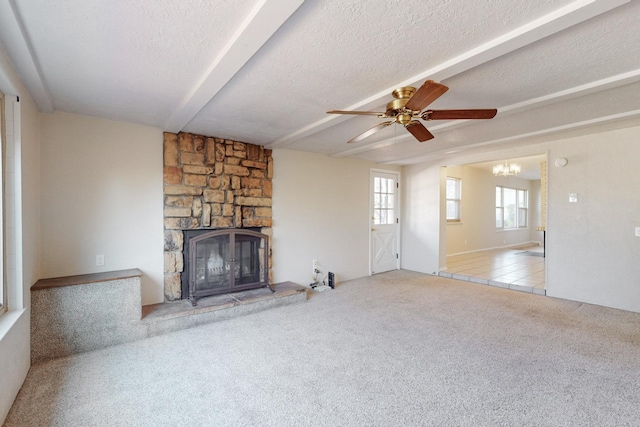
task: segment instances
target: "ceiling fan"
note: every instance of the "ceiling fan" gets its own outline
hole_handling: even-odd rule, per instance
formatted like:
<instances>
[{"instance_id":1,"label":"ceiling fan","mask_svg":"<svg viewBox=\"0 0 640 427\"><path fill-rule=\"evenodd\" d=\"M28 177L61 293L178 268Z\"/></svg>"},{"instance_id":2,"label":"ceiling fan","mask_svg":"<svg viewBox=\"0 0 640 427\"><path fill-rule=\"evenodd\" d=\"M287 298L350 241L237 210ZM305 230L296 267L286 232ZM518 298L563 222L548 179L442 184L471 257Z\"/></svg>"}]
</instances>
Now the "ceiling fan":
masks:
<instances>
[{"instance_id":1,"label":"ceiling fan","mask_svg":"<svg viewBox=\"0 0 640 427\"><path fill-rule=\"evenodd\" d=\"M348 143L357 142L395 123L403 125L418 141L423 142L435 137L417 118L427 121L434 120L477 119L492 119L496 114L498 109L471 109L449 110L423 110L447 91L449 87L428 79L419 89L409 86L398 88L391 93L395 99L387 104L385 112L331 110L326 113L331 114L372 115L393 120L382 122L348 141Z\"/></svg>"}]
</instances>

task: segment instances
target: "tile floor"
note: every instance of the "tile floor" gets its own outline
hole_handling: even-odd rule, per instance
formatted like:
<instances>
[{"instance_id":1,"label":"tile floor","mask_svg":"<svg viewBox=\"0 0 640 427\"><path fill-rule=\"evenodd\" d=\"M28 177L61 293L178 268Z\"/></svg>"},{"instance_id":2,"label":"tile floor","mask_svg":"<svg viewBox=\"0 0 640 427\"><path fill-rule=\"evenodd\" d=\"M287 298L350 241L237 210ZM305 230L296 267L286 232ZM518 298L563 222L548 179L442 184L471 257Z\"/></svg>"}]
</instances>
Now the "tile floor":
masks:
<instances>
[{"instance_id":1,"label":"tile floor","mask_svg":"<svg viewBox=\"0 0 640 427\"><path fill-rule=\"evenodd\" d=\"M491 250L451 256L447 257L447 269L440 272L440 276L521 291L542 295L546 295L545 286L545 259L542 255L543 249L539 246L527 246L527 247Z\"/></svg>"}]
</instances>

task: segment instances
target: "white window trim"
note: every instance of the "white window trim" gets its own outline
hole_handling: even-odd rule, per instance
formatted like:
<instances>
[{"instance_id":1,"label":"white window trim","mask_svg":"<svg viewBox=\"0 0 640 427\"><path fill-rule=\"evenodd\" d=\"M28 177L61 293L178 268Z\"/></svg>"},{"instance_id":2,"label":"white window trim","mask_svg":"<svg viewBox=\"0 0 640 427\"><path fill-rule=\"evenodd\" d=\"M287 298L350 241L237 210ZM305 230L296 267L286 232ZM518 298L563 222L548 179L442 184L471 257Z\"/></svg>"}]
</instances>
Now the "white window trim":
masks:
<instances>
[{"instance_id":1,"label":"white window trim","mask_svg":"<svg viewBox=\"0 0 640 427\"><path fill-rule=\"evenodd\" d=\"M22 260L21 255L22 251L21 192L21 150L20 141L21 135L20 118L20 106L17 96L5 95L5 151L6 159L4 163L4 218L6 222L4 230L4 253L2 269L5 276L6 290L5 296L7 313L24 310L25 306L22 273Z\"/></svg>"},{"instance_id":2,"label":"white window trim","mask_svg":"<svg viewBox=\"0 0 640 427\"><path fill-rule=\"evenodd\" d=\"M4 223L5 219L4 211L5 205L5 189L7 185L5 178L6 144L6 140L5 99L4 94L0 91L0 177L2 177L2 187L0 187L0 263L0 316L7 312L8 293L6 275L5 252L5 246L6 228Z\"/></svg>"}]
</instances>

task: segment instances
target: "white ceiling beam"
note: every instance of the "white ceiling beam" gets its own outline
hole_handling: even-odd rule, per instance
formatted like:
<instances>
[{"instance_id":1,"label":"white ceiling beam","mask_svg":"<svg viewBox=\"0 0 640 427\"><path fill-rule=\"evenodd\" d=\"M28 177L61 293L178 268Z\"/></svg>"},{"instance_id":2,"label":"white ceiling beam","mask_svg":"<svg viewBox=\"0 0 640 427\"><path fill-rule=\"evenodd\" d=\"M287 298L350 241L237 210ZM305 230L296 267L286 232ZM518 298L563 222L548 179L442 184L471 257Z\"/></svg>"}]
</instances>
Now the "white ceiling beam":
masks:
<instances>
[{"instance_id":1,"label":"white ceiling beam","mask_svg":"<svg viewBox=\"0 0 640 427\"><path fill-rule=\"evenodd\" d=\"M582 121L562 125L545 129L529 132L488 141L465 145L464 149L468 149L512 142L525 139L550 135L562 132L566 132L583 128L596 126L626 120L640 118L640 109L638 109ZM382 164L389 164L406 165L419 163L433 158L451 150L451 147L444 149L435 151L423 156L402 159L386 162L382 162Z\"/></svg>"},{"instance_id":2,"label":"white ceiling beam","mask_svg":"<svg viewBox=\"0 0 640 427\"><path fill-rule=\"evenodd\" d=\"M384 104L390 94L395 88L405 86L419 86L424 80L429 78L437 81L441 81L464 72L535 42L625 4L631 0L577 0L568 5L546 15L464 53L448 61L444 62L390 88L385 89L370 97L348 106L343 110L369 109ZM267 144L267 148L276 148L290 146L300 139L321 131L352 118L351 116L331 115Z\"/></svg>"},{"instance_id":3,"label":"white ceiling beam","mask_svg":"<svg viewBox=\"0 0 640 427\"><path fill-rule=\"evenodd\" d=\"M7 44L4 48L8 55L12 60L16 69L20 69L20 78L28 90L29 94L34 101L41 112L52 113L55 108L53 100L42 74L38 60L33 51L33 47L28 34L25 29L14 0L10 0L5 2L0 2L0 31L3 40L8 40Z\"/></svg>"},{"instance_id":4,"label":"white ceiling beam","mask_svg":"<svg viewBox=\"0 0 640 427\"><path fill-rule=\"evenodd\" d=\"M402 142L410 138L415 139L412 135L407 132L406 131L406 135L401 135L379 141L378 142L362 144L352 148L332 154L330 157L338 158L351 156L365 152L372 151L394 145L398 143ZM429 127L432 129L434 127Z\"/></svg>"},{"instance_id":5,"label":"white ceiling beam","mask_svg":"<svg viewBox=\"0 0 640 427\"><path fill-rule=\"evenodd\" d=\"M592 82L518 103L499 108L497 117L500 117L529 110L572 99L640 81L640 69L636 69L631 71ZM345 150L334 154L330 157L345 157L390 146L402 142L407 139L413 138L412 134L408 134ZM450 121L437 125L429 126L430 131L449 130L462 126L472 120L460 120L456 121Z\"/></svg>"},{"instance_id":6,"label":"white ceiling beam","mask_svg":"<svg viewBox=\"0 0 640 427\"><path fill-rule=\"evenodd\" d=\"M172 115L164 124L164 130L171 132L180 132L215 96L251 58L300 6L305 0L259 0L251 12L246 18L204 75L191 91Z\"/></svg>"},{"instance_id":7,"label":"white ceiling beam","mask_svg":"<svg viewBox=\"0 0 640 427\"><path fill-rule=\"evenodd\" d=\"M502 108L499 111L501 115L509 114L523 111L559 102L576 98L590 94L633 83L640 81L640 69L636 69L631 71L592 82L547 95L518 103Z\"/></svg>"}]
</instances>

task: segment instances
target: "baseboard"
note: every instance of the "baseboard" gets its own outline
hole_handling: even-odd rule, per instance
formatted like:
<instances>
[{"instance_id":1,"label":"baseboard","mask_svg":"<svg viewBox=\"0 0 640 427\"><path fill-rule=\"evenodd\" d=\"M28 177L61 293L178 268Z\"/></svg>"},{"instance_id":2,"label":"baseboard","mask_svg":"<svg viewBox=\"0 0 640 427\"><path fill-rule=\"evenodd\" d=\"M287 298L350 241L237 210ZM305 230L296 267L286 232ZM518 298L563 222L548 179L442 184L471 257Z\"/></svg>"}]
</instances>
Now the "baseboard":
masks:
<instances>
[{"instance_id":1,"label":"baseboard","mask_svg":"<svg viewBox=\"0 0 640 427\"><path fill-rule=\"evenodd\" d=\"M480 249L449 254L446 255L447 257L467 254L486 251L499 249L503 249L516 248L521 246L530 245L535 245L542 246L542 243L537 241L529 241L527 242L522 242L515 244L484 248Z\"/></svg>"}]
</instances>

